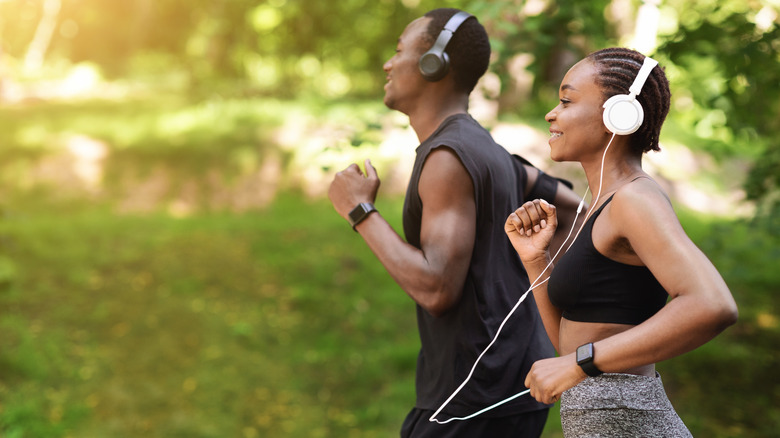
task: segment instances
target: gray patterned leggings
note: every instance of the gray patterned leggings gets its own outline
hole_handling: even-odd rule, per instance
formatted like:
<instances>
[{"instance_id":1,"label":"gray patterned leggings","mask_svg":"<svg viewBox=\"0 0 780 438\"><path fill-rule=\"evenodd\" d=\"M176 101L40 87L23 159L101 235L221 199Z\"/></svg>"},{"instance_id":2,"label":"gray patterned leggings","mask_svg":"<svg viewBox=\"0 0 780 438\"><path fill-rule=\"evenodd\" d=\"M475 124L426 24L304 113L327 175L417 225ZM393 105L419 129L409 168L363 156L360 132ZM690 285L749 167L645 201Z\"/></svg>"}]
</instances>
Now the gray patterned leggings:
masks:
<instances>
[{"instance_id":1,"label":"gray patterned leggings","mask_svg":"<svg viewBox=\"0 0 780 438\"><path fill-rule=\"evenodd\" d=\"M588 378L562 394L560 410L563 431L566 438L649 437L688 437L692 436L674 409L667 397L659 374L653 377L625 374L614 374L608 373L594 378Z\"/></svg>"}]
</instances>

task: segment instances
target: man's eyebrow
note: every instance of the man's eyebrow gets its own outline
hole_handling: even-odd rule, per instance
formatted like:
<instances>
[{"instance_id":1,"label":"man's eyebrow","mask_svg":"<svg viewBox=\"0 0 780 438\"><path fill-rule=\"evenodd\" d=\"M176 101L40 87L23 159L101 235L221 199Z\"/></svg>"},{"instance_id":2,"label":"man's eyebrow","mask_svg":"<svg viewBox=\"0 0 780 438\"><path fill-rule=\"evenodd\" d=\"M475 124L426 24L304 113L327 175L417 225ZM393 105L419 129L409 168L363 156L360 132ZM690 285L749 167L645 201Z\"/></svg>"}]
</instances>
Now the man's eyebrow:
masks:
<instances>
[{"instance_id":1,"label":"man's eyebrow","mask_svg":"<svg viewBox=\"0 0 780 438\"><path fill-rule=\"evenodd\" d=\"M567 90L578 91L575 87L569 84L565 84L560 87L561 91Z\"/></svg>"}]
</instances>

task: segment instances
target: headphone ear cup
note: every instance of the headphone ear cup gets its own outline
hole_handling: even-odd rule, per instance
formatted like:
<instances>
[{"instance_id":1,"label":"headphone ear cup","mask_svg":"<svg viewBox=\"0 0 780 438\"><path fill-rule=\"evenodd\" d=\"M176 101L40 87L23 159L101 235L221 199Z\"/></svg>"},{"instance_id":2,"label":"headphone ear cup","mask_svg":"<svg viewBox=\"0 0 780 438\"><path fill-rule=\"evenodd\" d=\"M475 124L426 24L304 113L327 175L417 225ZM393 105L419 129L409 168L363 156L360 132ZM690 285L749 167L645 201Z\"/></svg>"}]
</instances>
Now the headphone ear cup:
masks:
<instances>
[{"instance_id":1,"label":"headphone ear cup","mask_svg":"<svg viewBox=\"0 0 780 438\"><path fill-rule=\"evenodd\" d=\"M609 131L617 135L628 135L636 132L643 122L644 114L641 104L633 97L629 95L615 95L608 99L604 104L603 120L604 124Z\"/></svg>"},{"instance_id":2,"label":"headphone ear cup","mask_svg":"<svg viewBox=\"0 0 780 438\"><path fill-rule=\"evenodd\" d=\"M432 51L428 51L420 57L418 63L419 69L423 77L427 80L433 82L441 80L447 74L449 62L447 52L436 53Z\"/></svg>"}]
</instances>

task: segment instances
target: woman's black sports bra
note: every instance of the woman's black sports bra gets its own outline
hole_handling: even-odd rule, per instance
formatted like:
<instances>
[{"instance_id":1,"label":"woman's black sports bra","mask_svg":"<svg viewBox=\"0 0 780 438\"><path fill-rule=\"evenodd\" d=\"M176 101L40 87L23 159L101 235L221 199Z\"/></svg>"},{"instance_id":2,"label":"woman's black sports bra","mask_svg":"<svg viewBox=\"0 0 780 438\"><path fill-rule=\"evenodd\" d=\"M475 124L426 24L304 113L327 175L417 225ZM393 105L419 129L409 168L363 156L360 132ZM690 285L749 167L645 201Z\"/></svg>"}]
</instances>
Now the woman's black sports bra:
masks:
<instances>
[{"instance_id":1,"label":"woman's black sports bra","mask_svg":"<svg viewBox=\"0 0 780 438\"><path fill-rule=\"evenodd\" d=\"M604 208L612 199L613 194L586 222L578 238L561 258L552 272L548 286L548 295L552 304L562 310L562 316L568 320L586 322L631 324L637 325L651 317L665 305L668 295L647 267L628 265L609 259L597 251L592 242L592 229L596 219Z\"/></svg>"}]
</instances>

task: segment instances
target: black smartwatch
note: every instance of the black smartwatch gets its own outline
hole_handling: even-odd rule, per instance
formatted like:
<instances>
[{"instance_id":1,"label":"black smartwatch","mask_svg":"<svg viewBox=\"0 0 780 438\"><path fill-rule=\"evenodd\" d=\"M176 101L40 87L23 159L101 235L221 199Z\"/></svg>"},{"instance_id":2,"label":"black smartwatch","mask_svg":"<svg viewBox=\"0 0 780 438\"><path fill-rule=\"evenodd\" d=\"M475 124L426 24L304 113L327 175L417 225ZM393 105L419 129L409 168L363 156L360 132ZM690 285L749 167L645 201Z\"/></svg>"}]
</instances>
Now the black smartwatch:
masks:
<instances>
[{"instance_id":1,"label":"black smartwatch","mask_svg":"<svg viewBox=\"0 0 780 438\"><path fill-rule=\"evenodd\" d=\"M576 360L578 364L589 377L597 377L603 373L597 368L593 362L594 354L593 343L587 343L577 348L576 353Z\"/></svg>"},{"instance_id":2,"label":"black smartwatch","mask_svg":"<svg viewBox=\"0 0 780 438\"><path fill-rule=\"evenodd\" d=\"M368 202L360 203L354 208L350 211L349 215L349 219L352 229L356 231L355 227L367 217L371 213L377 211L373 204Z\"/></svg>"}]
</instances>

